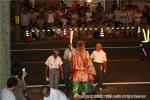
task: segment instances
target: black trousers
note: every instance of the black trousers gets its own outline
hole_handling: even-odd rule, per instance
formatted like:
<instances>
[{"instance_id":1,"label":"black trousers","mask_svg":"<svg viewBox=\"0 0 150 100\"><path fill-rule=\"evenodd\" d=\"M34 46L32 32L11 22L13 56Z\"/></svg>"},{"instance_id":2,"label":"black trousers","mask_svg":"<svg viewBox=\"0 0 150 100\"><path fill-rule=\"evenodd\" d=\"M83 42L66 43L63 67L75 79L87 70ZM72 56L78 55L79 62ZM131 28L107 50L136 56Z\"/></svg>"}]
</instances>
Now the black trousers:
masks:
<instances>
[{"instance_id":1,"label":"black trousers","mask_svg":"<svg viewBox=\"0 0 150 100\"><path fill-rule=\"evenodd\" d=\"M103 77L104 71L103 64L99 63L94 63L96 62L93 63L96 71L96 76L95 83L97 83L99 84L96 86L101 87L103 86L102 82L103 84ZM102 69L101 71L101 67L102 65Z\"/></svg>"},{"instance_id":2,"label":"black trousers","mask_svg":"<svg viewBox=\"0 0 150 100\"><path fill-rule=\"evenodd\" d=\"M69 81L70 71L70 65L68 61L65 61L64 64L64 80L66 85L68 85Z\"/></svg>"}]
</instances>

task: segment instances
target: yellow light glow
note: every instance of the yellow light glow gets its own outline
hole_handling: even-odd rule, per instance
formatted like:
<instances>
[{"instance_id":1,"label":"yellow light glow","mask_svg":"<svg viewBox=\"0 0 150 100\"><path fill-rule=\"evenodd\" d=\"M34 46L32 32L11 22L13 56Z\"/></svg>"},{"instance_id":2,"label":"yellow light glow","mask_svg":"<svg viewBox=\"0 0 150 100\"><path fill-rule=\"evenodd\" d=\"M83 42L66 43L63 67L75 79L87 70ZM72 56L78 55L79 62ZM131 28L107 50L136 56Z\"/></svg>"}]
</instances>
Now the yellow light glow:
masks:
<instances>
[{"instance_id":1,"label":"yellow light glow","mask_svg":"<svg viewBox=\"0 0 150 100\"><path fill-rule=\"evenodd\" d=\"M87 0L88 4L89 3L93 0Z\"/></svg>"},{"instance_id":2,"label":"yellow light glow","mask_svg":"<svg viewBox=\"0 0 150 100\"><path fill-rule=\"evenodd\" d=\"M150 42L150 33L148 28L147 32L143 29L142 28L144 39L145 40L141 42L146 43Z\"/></svg>"},{"instance_id":3,"label":"yellow light glow","mask_svg":"<svg viewBox=\"0 0 150 100\"><path fill-rule=\"evenodd\" d=\"M19 16L15 16L15 23L18 24L19 24Z\"/></svg>"}]
</instances>

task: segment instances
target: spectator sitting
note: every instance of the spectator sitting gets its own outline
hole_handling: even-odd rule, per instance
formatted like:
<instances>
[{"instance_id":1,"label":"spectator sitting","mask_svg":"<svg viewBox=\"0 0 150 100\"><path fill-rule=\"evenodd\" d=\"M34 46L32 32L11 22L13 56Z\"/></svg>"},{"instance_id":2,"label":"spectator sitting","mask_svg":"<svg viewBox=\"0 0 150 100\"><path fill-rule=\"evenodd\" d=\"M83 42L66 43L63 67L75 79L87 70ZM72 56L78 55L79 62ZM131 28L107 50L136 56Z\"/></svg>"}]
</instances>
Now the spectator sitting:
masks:
<instances>
[{"instance_id":1,"label":"spectator sitting","mask_svg":"<svg viewBox=\"0 0 150 100\"><path fill-rule=\"evenodd\" d=\"M70 7L68 7L66 12L67 24L68 26L71 25L71 19L72 13Z\"/></svg>"},{"instance_id":2,"label":"spectator sitting","mask_svg":"<svg viewBox=\"0 0 150 100\"><path fill-rule=\"evenodd\" d=\"M108 11L106 14L106 21L108 22L112 22L114 17L114 16L111 11Z\"/></svg>"},{"instance_id":3,"label":"spectator sitting","mask_svg":"<svg viewBox=\"0 0 150 100\"><path fill-rule=\"evenodd\" d=\"M96 8L97 9L100 11L104 10L104 8L101 4L101 2L99 2Z\"/></svg>"},{"instance_id":4,"label":"spectator sitting","mask_svg":"<svg viewBox=\"0 0 150 100\"><path fill-rule=\"evenodd\" d=\"M128 5L127 8L127 26L133 26L134 15L133 6L132 5Z\"/></svg>"},{"instance_id":5,"label":"spectator sitting","mask_svg":"<svg viewBox=\"0 0 150 100\"><path fill-rule=\"evenodd\" d=\"M138 8L135 13L134 18L135 26L138 27L140 26L141 22L142 14Z\"/></svg>"},{"instance_id":6,"label":"spectator sitting","mask_svg":"<svg viewBox=\"0 0 150 100\"><path fill-rule=\"evenodd\" d=\"M62 27L66 27L67 25L67 20L65 16L63 16L61 17Z\"/></svg>"},{"instance_id":7,"label":"spectator sitting","mask_svg":"<svg viewBox=\"0 0 150 100\"><path fill-rule=\"evenodd\" d=\"M32 25L34 25L37 17L36 12L35 13L34 9L31 9L29 14L30 18L30 21Z\"/></svg>"},{"instance_id":8,"label":"spectator sitting","mask_svg":"<svg viewBox=\"0 0 150 100\"><path fill-rule=\"evenodd\" d=\"M72 14L72 25L75 26L76 26L79 18L79 16L76 10L75 13Z\"/></svg>"},{"instance_id":9,"label":"spectator sitting","mask_svg":"<svg viewBox=\"0 0 150 100\"><path fill-rule=\"evenodd\" d=\"M148 25L150 25L149 21L150 23L150 6L148 10L147 21Z\"/></svg>"},{"instance_id":10,"label":"spectator sitting","mask_svg":"<svg viewBox=\"0 0 150 100\"><path fill-rule=\"evenodd\" d=\"M38 16L36 21L38 29L39 28L40 29L44 28L45 22L44 17L43 19L42 14Z\"/></svg>"},{"instance_id":11,"label":"spectator sitting","mask_svg":"<svg viewBox=\"0 0 150 100\"><path fill-rule=\"evenodd\" d=\"M30 16L27 10L23 10L25 11L21 14L21 24L23 27L23 29L29 26L30 20Z\"/></svg>"},{"instance_id":12,"label":"spectator sitting","mask_svg":"<svg viewBox=\"0 0 150 100\"><path fill-rule=\"evenodd\" d=\"M148 14L148 5L145 5L143 11L143 16L147 16Z\"/></svg>"},{"instance_id":13,"label":"spectator sitting","mask_svg":"<svg viewBox=\"0 0 150 100\"><path fill-rule=\"evenodd\" d=\"M35 25L36 23L37 25L36 29L37 28L41 30L43 30L47 24L48 23L50 29L64 28L70 28L74 27L78 28L82 27L86 27L90 26L91 27L95 27L99 25L100 24L111 23L115 25L115 27L113 31L115 31L116 28L122 26L126 28L127 27L138 27L141 25L148 25L150 21L150 11L148 5L145 5L144 9L142 7L141 12L138 10L140 6L141 5L133 5L132 2L122 2L122 4L121 8L117 7L117 5L115 4L111 6L113 6L111 10L110 8L110 11L106 13L107 9L108 11L107 6L105 10L101 3L97 3L97 6L95 7L90 7L90 4L86 2L82 1L74 0L72 1L74 2L70 3L70 0L67 4L71 3L68 5L67 6L65 1L61 0L58 6L54 8L53 9L51 5L50 12L48 6L44 5L46 4L37 4L36 3L35 8L31 8L28 3L24 3L27 5L20 5L24 8L22 12L20 12L21 16L21 25L23 26L21 30L23 30L22 33L24 32L26 28L30 28L26 26L32 26L31 30ZM15 15L13 11L11 13L12 18L11 19L15 25L15 20L13 20L14 16ZM18 35L18 37L23 37L21 33L21 36ZM82 33L85 34L86 34L84 30ZM58 37L62 34L57 34L58 36ZM13 37L16 37L14 33ZM83 5L79 5L82 3L83 3ZM47 38L42 38L45 39L49 39ZM15 9L15 5L14 8L11 9ZM133 28L132 31L134 31ZM92 9L95 8L97 9Z\"/></svg>"},{"instance_id":14,"label":"spectator sitting","mask_svg":"<svg viewBox=\"0 0 150 100\"><path fill-rule=\"evenodd\" d=\"M122 25L123 23L123 26L126 26L127 22L127 13L125 8L122 8L120 14L120 20Z\"/></svg>"},{"instance_id":15,"label":"spectator sitting","mask_svg":"<svg viewBox=\"0 0 150 100\"><path fill-rule=\"evenodd\" d=\"M48 15L48 19L47 23L48 23L50 27L52 27L54 23L54 15L52 10L50 10Z\"/></svg>"},{"instance_id":16,"label":"spectator sitting","mask_svg":"<svg viewBox=\"0 0 150 100\"><path fill-rule=\"evenodd\" d=\"M118 27L120 23L120 12L121 12L119 7L117 7L113 14L114 14L114 17L115 27Z\"/></svg>"},{"instance_id":17,"label":"spectator sitting","mask_svg":"<svg viewBox=\"0 0 150 100\"><path fill-rule=\"evenodd\" d=\"M71 8L70 6L72 12L75 12L77 9L77 4L78 6L77 1L75 1L71 4Z\"/></svg>"},{"instance_id":18,"label":"spectator sitting","mask_svg":"<svg viewBox=\"0 0 150 100\"><path fill-rule=\"evenodd\" d=\"M18 83L17 79L13 77L12 77L8 79L7 84L7 88L2 89L1 94L1 99L0 100L16 100L16 98L14 94L13 93L14 89L15 90Z\"/></svg>"},{"instance_id":19,"label":"spectator sitting","mask_svg":"<svg viewBox=\"0 0 150 100\"><path fill-rule=\"evenodd\" d=\"M90 25L88 24L91 23L92 19L92 11L91 13L90 8L88 8L85 14L86 16L86 25Z\"/></svg>"}]
</instances>

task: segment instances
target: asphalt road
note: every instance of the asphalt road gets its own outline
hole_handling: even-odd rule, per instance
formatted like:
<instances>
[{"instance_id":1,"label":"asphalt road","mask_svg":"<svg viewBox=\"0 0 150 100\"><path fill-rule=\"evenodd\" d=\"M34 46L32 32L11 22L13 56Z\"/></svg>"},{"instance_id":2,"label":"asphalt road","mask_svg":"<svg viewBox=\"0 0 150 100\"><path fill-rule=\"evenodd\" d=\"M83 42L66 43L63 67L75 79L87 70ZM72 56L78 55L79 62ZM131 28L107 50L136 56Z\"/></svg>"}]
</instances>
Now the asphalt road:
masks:
<instances>
[{"instance_id":1,"label":"asphalt road","mask_svg":"<svg viewBox=\"0 0 150 100\"><path fill-rule=\"evenodd\" d=\"M107 68L107 72L104 77L104 83L107 87L100 93L98 91L98 94L136 94L142 95L143 94L147 96L145 99L119 99L122 100L150 100L150 74L149 76L150 68L150 62L146 61L141 62L139 59L139 51L138 53L139 48L138 47L140 42L137 40L131 40L133 39L127 40L124 39L120 40L87 40L85 41L87 49L91 53L95 46L96 42L101 42L103 45L104 49L107 54L108 62ZM45 75L44 70L45 72L45 67L44 63L47 58L52 52L53 49L56 48L60 49L60 55L62 58L64 50L64 49L67 45L69 41L65 41L62 40L58 41L47 41L28 43L29 44L23 43L16 43L11 45L11 61L12 63L16 62L20 62L24 64L28 73L28 75L26 79L27 81L28 86L45 85L49 83L45 81ZM31 95L34 99L31 100L37 100L34 98L38 97L36 91L38 91L38 88L34 89L30 88L29 91L29 95ZM148 84L143 84L143 82L148 82ZM136 82L142 82L142 83L136 84ZM128 82L133 82L133 84L132 85ZM120 86L119 83L124 83ZM107 99L100 99L103 100L109 100ZM110 99L113 100L119 100L117 99ZM107 83L111 83L108 86ZM63 86L62 88L61 86L62 90L64 90ZM76 41L74 41L75 45ZM60 82L63 83L63 81ZM129 83L128 85L126 84ZM70 94L69 97L71 96Z\"/></svg>"},{"instance_id":2,"label":"asphalt road","mask_svg":"<svg viewBox=\"0 0 150 100\"><path fill-rule=\"evenodd\" d=\"M150 62L145 61L143 62L139 61L139 56L138 52L139 48L138 49L139 44L138 40L134 40L130 39L132 40L87 40L85 41L87 49L90 53L94 50L94 45L95 47L96 42L101 42L103 45L105 53L106 52L108 60L108 71L106 75L105 74L104 82L125 82L144 81L150 81L149 71L150 69ZM16 62L20 62L23 63L29 73L27 79L29 85L45 84L46 83L44 77L44 73L45 67L44 63L48 56L51 55L53 49L56 48L60 49L60 56L63 57L64 48L67 46L68 41L64 41L60 40L61 41L47 41L28 43L29 44L24 43L12 44L11 59L12 63ZM76 42L75 40L74 43Z\"/></svg>"}]
</instances>

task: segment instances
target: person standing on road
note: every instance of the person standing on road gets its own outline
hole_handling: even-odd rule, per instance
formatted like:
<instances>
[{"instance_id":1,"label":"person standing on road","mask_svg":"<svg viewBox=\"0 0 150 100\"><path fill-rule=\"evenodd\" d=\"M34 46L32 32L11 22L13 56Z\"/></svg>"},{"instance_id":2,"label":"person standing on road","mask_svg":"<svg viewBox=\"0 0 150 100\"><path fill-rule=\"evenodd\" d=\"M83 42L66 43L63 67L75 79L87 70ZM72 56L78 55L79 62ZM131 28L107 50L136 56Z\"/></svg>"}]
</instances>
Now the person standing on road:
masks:
<instances>
[{"instance_id":1,"label":"person standing on road","mask_svg":"<svg viewBox=\"0 0 150 100\"><path fill-rule=\"evenodd\" d=\"M64 78L66 86L68 87L69 83L70 69L70 67L71 55L72 49L71 44L68 44L68 48L65 49L63 57L64 61Z\"/></svg>"},{"instance_id":2,"label":"person standing on road","mask_svg":"<svg viewBox=\"0 0 150 100\"><path fill-rule=\"evenodd\" d=\"M73 91L75 99L81 92L84 96L85 94L89 94L93 93L92 84L93 81L95 76L96 76L96 73L91 59L89 53L86 49L85 47L85 43L82 41L78 41L77 43L77 47L73 53L72 52L71 63L71 75L73 82Z\"/></svg>"},{"instance_id":3,"label":"person standing on road","mask_svg":"<svg viewBox=\"0 0 150 100\"><path fill-rule=\"evenodd\" d=\"M91 55L91 60L92 58L93 62L96 72L96 81L98 84L99 91L100 90L102 90L102 82L103 74L106 73L106 67L107 59L106 54L102 49L102 44L101 43L97 43L96 46L96 50L93 51Z\"/></svg>"},{"instance_id":4,"label":"person standing on road","mask_svg":"<svg viewBox=\"0 0 150 100\"><path fill-rule=\"evenodd\" d=\"M46 67L46 79L47 81L50 80L50 87L53 88L58 89L60 75L61 73L61 77L63 80L63 70L62 65L63 63L61 57L59 55L59 51L58 50L54 50L52 55L48 57L45 63ZM49 70L49 79L48 76L48 68Z\"/></svg>"}]
</instances>

